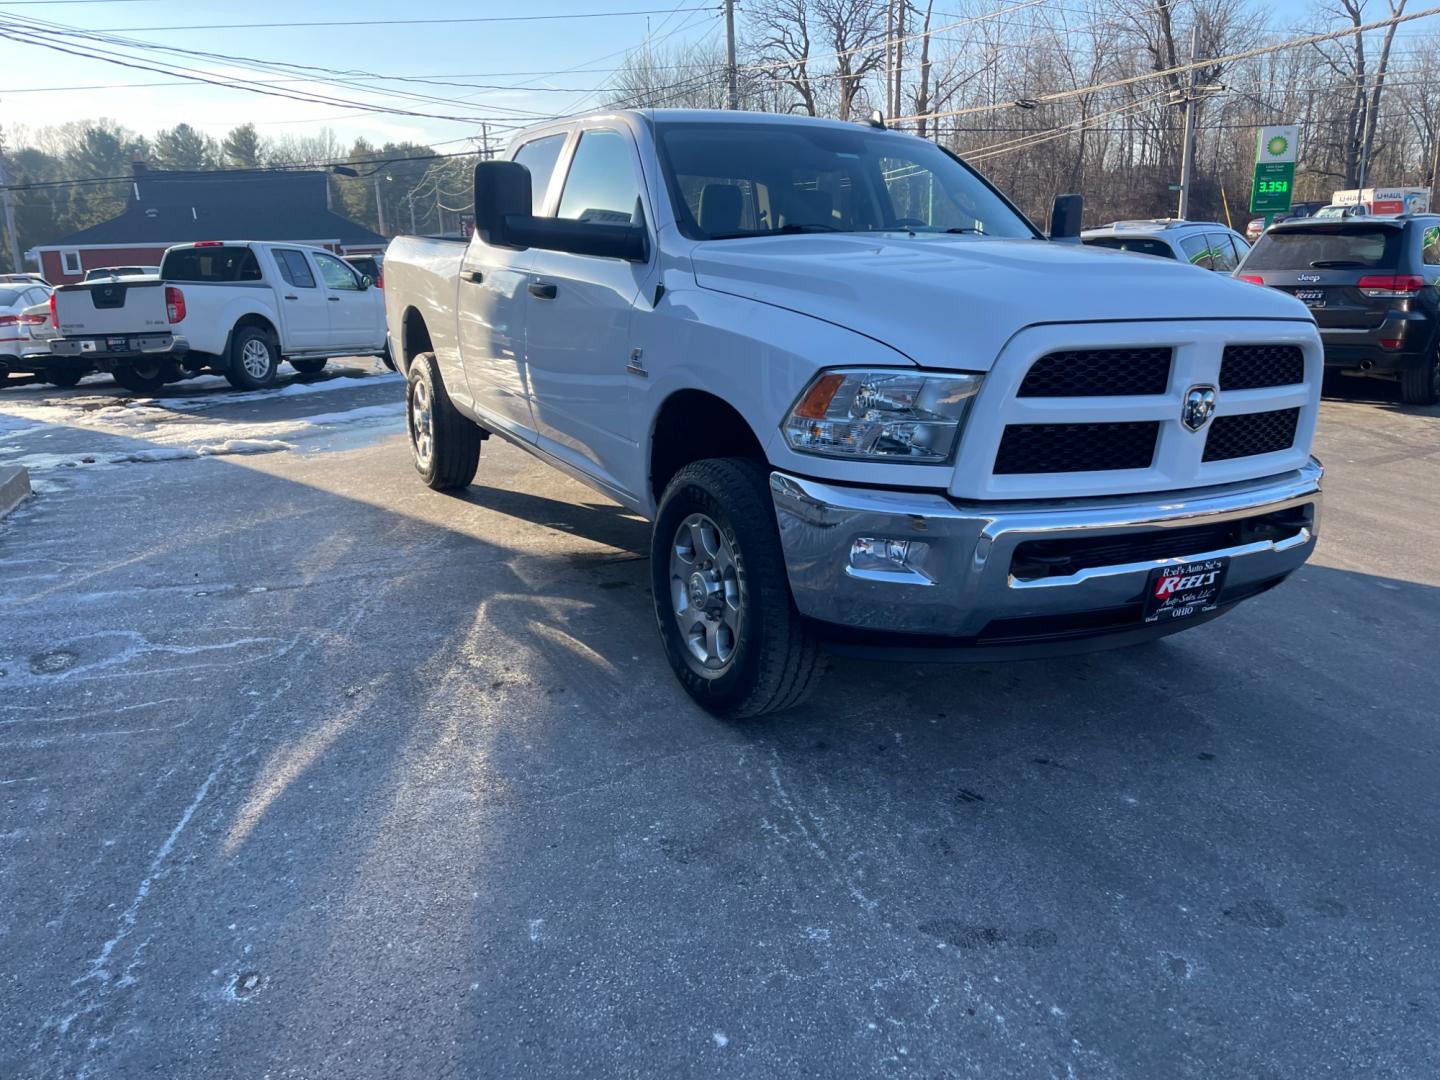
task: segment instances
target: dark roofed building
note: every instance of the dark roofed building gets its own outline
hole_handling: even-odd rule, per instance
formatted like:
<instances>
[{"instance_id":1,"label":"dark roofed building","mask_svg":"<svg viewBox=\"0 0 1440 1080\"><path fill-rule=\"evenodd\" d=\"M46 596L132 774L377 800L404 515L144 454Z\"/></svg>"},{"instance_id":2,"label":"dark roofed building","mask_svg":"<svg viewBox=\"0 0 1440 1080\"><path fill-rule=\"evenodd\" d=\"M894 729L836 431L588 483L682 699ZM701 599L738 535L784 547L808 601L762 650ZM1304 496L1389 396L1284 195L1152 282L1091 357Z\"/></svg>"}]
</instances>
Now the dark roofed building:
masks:
<instances>
[{"instance_id":1,"label":"dark roofed building","mask_svg":"<svg viewBox=\"0 0 1440 1080\"><path fill-rule=\"evenodd\" d=\"M171 245L201 240L282 241L320 246L345 254L377 252L385 249L384 237L331 211L328 173L317 171L231 171L169 172L148 170L138 161L125 212L113 219L36 248L45 277L54 284L79 281L88 269L117 265L158 265L164 250Z\"/></svg>"}]
</instances>

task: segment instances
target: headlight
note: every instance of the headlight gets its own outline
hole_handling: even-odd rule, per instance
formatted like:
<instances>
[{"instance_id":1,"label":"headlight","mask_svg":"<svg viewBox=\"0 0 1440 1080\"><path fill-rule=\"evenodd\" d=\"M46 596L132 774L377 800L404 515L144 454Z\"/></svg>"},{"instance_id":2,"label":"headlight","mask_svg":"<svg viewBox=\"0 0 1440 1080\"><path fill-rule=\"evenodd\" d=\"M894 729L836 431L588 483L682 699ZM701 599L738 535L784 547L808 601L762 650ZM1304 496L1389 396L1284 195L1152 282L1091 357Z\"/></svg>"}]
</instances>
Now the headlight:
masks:
<instances>
[{"instance_id":1,"label":"headlight","mask_svg":"<svg viewBox=\"0 0 1440 1080\"><path fill-rule=\"evenodd\" d=\"M968 410L981 385L982 375L935 375L894 370L836 371L821 373L807 387L787 416L782 431L793 450L842 458L899 461L924 465L949 462Z\"/></svg>"}]
</instances>

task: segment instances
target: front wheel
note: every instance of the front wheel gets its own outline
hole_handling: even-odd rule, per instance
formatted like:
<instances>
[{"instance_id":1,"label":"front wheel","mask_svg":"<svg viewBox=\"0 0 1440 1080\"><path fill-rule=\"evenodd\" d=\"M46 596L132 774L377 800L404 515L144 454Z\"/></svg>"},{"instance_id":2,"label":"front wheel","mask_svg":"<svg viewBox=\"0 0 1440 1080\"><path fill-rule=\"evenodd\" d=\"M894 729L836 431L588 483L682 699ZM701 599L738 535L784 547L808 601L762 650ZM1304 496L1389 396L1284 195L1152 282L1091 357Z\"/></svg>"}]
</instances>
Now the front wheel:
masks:
<instances>
[{"instance_id":1,"label":"front wheel","mask_svg":"<svg viewBox=\"0 0 1440 1080\"><path fill-rule=\"evenodd\" d=\"M459 489L469 485L476 474L483 434L480 428L456 409L448 397L433 353L415 356L410 366L406 398L407 426L415 468L428 487L439 491Z\"/></svg>"},{"instance_id":2,"label":"front wheel","mask_svg":"<svg viewBox=\"0 0 1440 1080\"><path fill-rule=\"evenodd\" d=\"M228 369L225 377L236 389L253 390L269 388L276 381L280 361L277 342L268 331L258 326L244 326L236 329L232 335Z\"/></svg>"},{"instance_id":3,"label":"front wheel","mask_svg":"<svg viewBox=\"0 0 1440 1080\"><path fill-rule=\"evenodd\" d=\"M702 707L724 718L748 718L796 706L812 691L822 670L815 635L794 607L768 485L768 469L751 459L706 459L683 467L669 483L659 505L651 543L652 593L661 639L671 665L684 688Z\"/></svg>"},{"instance_id":4,"label":"front wheel","mask_svg":"<svg viewBox=\"0 0 1440 1080\"><path fill-rule=\"evenodd\" d=\"M296 371L305 374L314 374L323 370L327 363L327 358L292 358L289 362Z\"/></svg>"},{"instance_id":5,"label":"front wheel","mask_svg":"<svg viewBox=\"0 0 1440 1080\"><path fill-rule=\"evenodd\" d=\"M1440 343L1426 364L1416 368L1401 371L1400 376L1401 397L1404 404L1433 405L1440 401Z\"/></svg>"}]
</instances>

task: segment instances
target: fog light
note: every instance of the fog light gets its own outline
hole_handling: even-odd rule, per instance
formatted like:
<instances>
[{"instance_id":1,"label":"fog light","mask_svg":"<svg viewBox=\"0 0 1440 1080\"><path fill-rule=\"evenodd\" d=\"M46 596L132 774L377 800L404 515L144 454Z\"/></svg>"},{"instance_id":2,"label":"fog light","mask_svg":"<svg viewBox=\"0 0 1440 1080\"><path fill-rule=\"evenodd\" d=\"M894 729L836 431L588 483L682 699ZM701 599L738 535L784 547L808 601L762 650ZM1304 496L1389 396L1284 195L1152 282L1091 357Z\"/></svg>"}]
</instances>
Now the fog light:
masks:
<instances>
[{"instance_id":1,"label":"fog light","mask_svg":"<svg viewBox=\"0 0 1440 1080\"><path fill-rule=\"evenodd\" d=\"M890 538L861 537L853 540L849 556L850 570L858 572L874 572L895 574L918 583L928 582L931 576L924 571L924 562L930 546L923 542Z\"/></svg>"},{"instance_id":2,"label":"fog light","mask_svg":"<svg viewBox=\"0 0 1440 1080\"><path fill-rule=\"evenodd\" d=\"M1396 338L1380 339L1380 346L1385 349L1390 350L1400 349L1402 343L1400 339Z\"/></svg>"}]
</instances>

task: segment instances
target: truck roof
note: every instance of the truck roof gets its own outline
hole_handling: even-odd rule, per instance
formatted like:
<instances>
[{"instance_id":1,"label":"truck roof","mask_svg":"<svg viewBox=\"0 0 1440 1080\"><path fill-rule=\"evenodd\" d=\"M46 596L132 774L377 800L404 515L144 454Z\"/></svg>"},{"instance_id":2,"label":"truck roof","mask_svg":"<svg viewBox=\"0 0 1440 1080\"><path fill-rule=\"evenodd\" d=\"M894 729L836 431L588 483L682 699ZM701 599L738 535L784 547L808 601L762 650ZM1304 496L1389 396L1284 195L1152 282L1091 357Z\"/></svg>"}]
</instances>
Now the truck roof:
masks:
<instances>
[{"instance_id":1,"label":"truck roof","mask_svg":"<svg viewBox=\"0 0 1440 1080\"><path fill-rule=\"evenodd\" d=\"M865 127L865 120L840 120L800 115L717 109L622 109L618 110L598 110L536 125L516 133L511 145L541 132L568 129L576 125L603 118L624 120L633 125L652 125L656 123L707 123L732 125L739 124L790 124L852 131L858 126ZM887 129L892 134L918 139L913 133Z\"/></svg>"}]
</instances>

